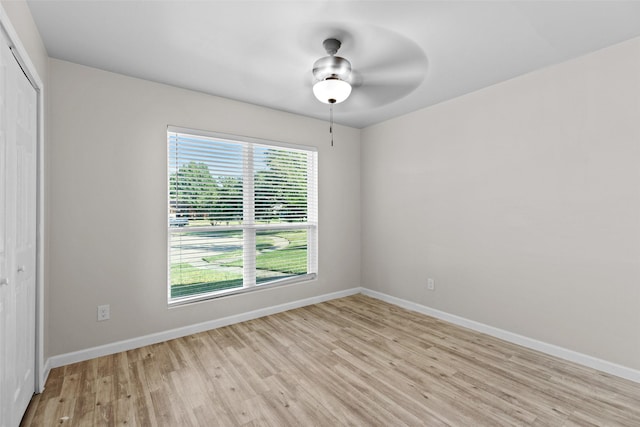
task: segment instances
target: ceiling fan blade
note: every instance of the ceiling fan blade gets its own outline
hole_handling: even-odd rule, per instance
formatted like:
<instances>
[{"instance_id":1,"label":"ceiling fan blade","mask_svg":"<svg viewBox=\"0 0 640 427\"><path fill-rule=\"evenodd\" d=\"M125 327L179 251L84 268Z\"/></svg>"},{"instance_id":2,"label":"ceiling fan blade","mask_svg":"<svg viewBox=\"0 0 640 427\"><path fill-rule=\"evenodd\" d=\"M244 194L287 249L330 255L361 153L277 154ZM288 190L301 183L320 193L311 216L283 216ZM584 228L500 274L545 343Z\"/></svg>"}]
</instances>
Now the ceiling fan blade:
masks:
<instances>
[{"instance_id":1,"label":"ceiling fan blade","mask_svg":"<svg viewBox=\"0 0 640 427\"><path fill-rule=\"evenodd\" d=\"M362 84L386 83L390 83L398 81L407 82L417 82L418 84L423 80L427 73L428 67L428 62L426 56L416 56L407 58L386 58L379 60L370 61L366 64L359 65L356 70L362 77Z\"/></svg>"},{"instance_id":2,"label":"ceiling fan blade","mask_svg":"<svg viewBox=\"0 0 640 427\"><path fill-rule=\"evenodd\" d=\"M344 103L347 110L357 110L374 108L391 103L408 95L417 87L414 83L404 83L398 82L395 83L364 85L353 90L348 100Z\"/></svg>"},{"instance_id":3,"label":"ceiling fan blade","mask_svg":"<svg viewBox=\"0 0 640 427\"><path fill-rule=\"evenodd\" d=\"M379 67L370 71L364 71L358 70L355 76L353 84L354 88L350 97L354 101L349 103L356 108L373 108L394 102L408 95L416 89L423 82L426 75L426 66L421 64L412 64L407 67L402 67L395 64L390 64L385 67Z\"/></svg>"}]
</instances>

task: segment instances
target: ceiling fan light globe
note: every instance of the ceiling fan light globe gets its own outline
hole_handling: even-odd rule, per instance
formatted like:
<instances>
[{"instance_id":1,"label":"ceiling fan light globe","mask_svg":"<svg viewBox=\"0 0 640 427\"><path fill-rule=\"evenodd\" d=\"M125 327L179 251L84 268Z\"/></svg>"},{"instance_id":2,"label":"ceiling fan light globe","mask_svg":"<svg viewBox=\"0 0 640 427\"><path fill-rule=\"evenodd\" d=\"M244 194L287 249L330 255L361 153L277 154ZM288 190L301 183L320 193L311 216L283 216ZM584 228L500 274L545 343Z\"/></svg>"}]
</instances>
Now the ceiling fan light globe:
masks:
<instances>
[{"instance_id":1,"label":"ceiling fan light globe","mask_svg":"<svg viewBox=\"0 0 640 427\"><path fill-rule=\"evenodd\" d=\"M318 100L326 104L334 104L344 102L349 96L352 89L351 85L347 82L337 79L325 79L314 84L313 89L313 93Z\"/></svg>"}]
</instances>

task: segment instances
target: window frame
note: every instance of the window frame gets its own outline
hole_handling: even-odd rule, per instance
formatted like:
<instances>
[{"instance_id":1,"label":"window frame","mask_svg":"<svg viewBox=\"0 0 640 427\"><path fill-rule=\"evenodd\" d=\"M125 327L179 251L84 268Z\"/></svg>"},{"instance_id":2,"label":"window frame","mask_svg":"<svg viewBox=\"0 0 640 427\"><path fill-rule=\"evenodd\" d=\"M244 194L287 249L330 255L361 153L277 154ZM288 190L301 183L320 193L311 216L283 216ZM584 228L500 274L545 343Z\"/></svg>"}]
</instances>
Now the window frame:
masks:
<instances>
[{"instance_id":1,"label":"window frame","mask_svg":"<svg viewBox=\"0 0 640 427\"><path fill-rule=\"evenodd\" d=\"M316 280L318 275L318 153L316 147L230 134L181 127L169 125L166 132L167 140L167 203L166 207L167 225L167 298L169 307L177 306L260 290ZM183 134L196 137L211 138L227 143L234 143L241 146L243 153L242 162L244 166L243 177L243 219L240 225L222 225L198 226L190 229L199 232L222 231L242 231L243 237L242 249L244 262L242 287L225 289L179 297L172 297L171 260L172 234L185 233L185 226L171 226L171 200L170 187L171 165L171 146L170 139L172 134ZM301 222L260 224L255 222L255 206L253 149L255 145L265 147L303 151L308 155L307 176L307 222ZM307 273L273 280L261 284L256 282L256 234L261 231L272 231L275 230L307 230ZM249 269L253 270L253 279L246 276ZM246 247L253 248L247 251Z\"/></svg>"}]
</instances>

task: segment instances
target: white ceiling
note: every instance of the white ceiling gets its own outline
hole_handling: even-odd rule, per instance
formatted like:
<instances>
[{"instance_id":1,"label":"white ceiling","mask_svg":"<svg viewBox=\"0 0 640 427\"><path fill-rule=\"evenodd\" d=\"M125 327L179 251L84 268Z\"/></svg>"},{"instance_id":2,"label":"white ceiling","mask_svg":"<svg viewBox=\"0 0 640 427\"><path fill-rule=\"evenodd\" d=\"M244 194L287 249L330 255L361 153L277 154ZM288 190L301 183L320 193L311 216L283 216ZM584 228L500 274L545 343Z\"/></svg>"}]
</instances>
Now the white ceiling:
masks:
<instances>
[{"instance_id":1,"label":"white ceiling","mask_svg":"<svg viewBox=\"0 0 640 427\"><path fill-rule=\"evenodd\" d=\"M315 60L326 55L321 42L327 37L337 37L344 42L339 54L351 61L359 82L348 100L335 106L335 121L360 128L468 93L527 72L572 58L640 35L640 1L268 1L83 1L27 0L48 52L52 57L145 79L322 119L328 119L328 106L313 98L311 69Z\"/></svg>"}]
</instances>

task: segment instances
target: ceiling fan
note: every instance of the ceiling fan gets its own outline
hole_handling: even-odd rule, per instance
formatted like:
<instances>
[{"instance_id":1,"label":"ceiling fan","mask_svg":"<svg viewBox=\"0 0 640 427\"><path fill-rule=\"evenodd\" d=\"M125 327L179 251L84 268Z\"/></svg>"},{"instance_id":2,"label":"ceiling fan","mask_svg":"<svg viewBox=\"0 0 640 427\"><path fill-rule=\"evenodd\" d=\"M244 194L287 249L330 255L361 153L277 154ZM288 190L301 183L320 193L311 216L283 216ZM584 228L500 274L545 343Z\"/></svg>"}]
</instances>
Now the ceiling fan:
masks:
<instances>
[{"instance_id":1,"label":"ceiling fan","mask_svg":"<svg viewBox=\"0 0 640 427\"><path fill-rule=\"evenodd\" d=\"M402 35L383 28L371 26L355 26L348 31L332 28L310 28L307 33L310 41L317 38L318 33L329 34L322 43L327 55L318 59L312 65L312 86L315 97L322 103L333 105L349 100L340 109L345 112L374 109L402 98L417 88L423 81L427 73L427 57L420 47L412 40ZM348 50L348 55L338 56L340 48ZM353 69L351 60L356 65Z\"/></svg>"},{"instance_id":2,"label":"ceiling fan","mask_svg":"<svg viewBox=\"0 0 640 427\"><path fill-rule=\"evenodd\" d=\"M359 31L358 44L353 43L356 38L343 32L349 42L350 52L357 61L358 69L354 70L349 60L337 54L343 43L338 37L327 37L322 43L327 55L315 61L312 68L313 82L313 93L317 100L330 106L330 126L331 142L333 146L333 105L349 100L343 109L345 112L376 108L404 97L420 85L426 74L426 57L420 48L412 41L394 33L377 28L372 30L364 28ZM367 43L371 46L366 51Z\"/></svg>"},{"instance_id":3,"label":"ceiling fan","mask_svg":"<svg viewBox=\"0 0 640 427\"><path fill-rule=\"evenodd\" d=\"M327 104L334 104L343 102L348 98L352 91L352 87L349 81L352 71L351 63L344 58L335 55L341 46L341 42L334 38L329 38L323 41L323 45L328 55L317 60L313 66L312 72L317 81L313 86L313 92L316 98L320 101Z\"/></svg>"}]
</instances>

